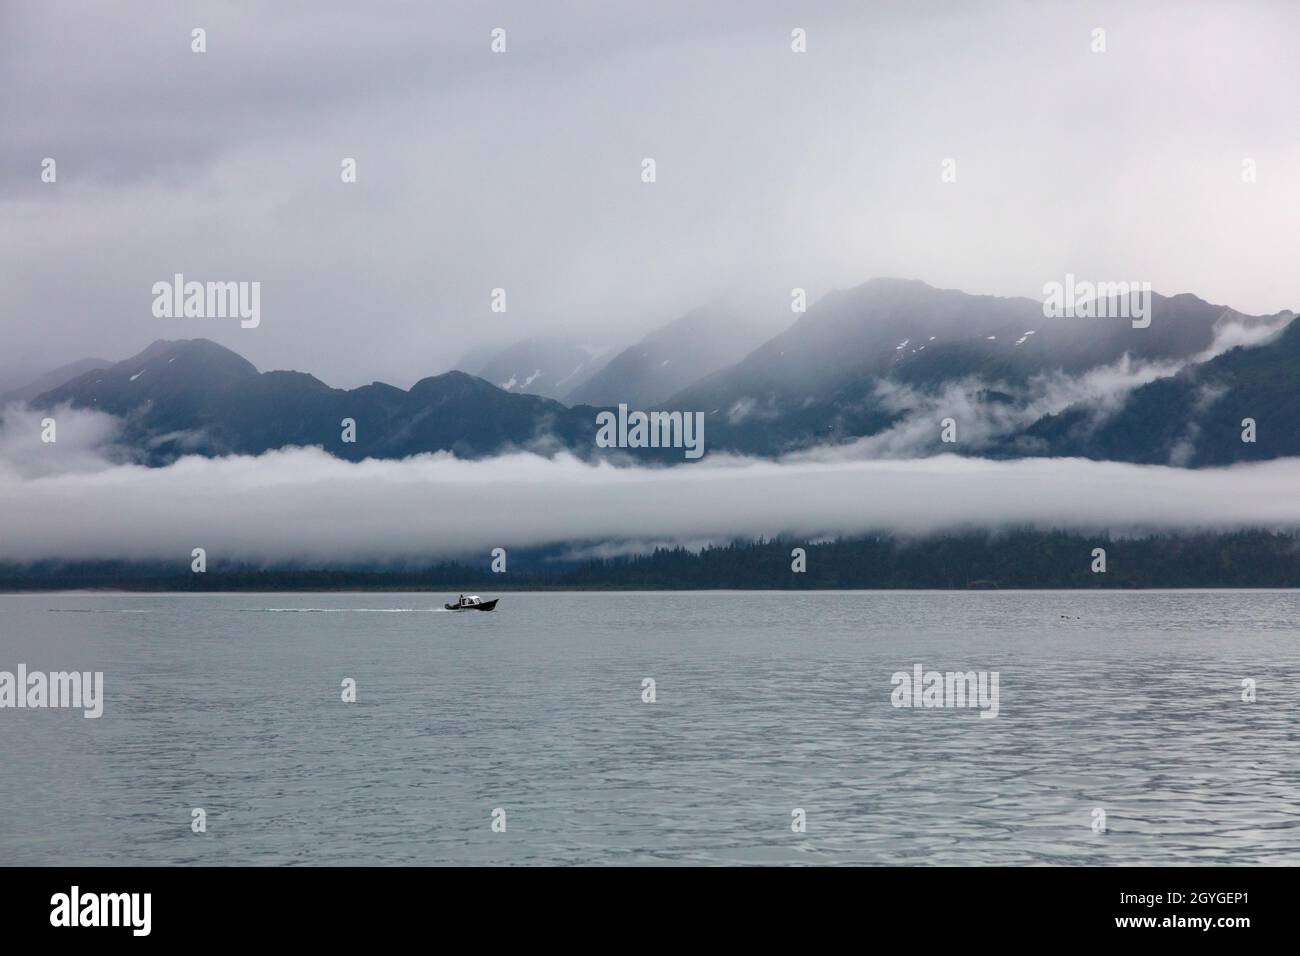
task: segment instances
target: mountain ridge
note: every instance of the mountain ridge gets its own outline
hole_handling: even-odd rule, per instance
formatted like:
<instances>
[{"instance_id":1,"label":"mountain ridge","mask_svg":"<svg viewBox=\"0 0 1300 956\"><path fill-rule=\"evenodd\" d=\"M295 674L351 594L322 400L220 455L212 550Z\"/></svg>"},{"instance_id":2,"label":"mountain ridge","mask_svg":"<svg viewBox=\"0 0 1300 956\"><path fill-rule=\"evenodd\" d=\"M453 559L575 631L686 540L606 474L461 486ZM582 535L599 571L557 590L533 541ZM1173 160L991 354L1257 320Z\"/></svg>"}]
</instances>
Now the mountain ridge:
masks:
<instances>
[{"instance_id":1,"label":"mountain ridge","mask_svg":"<svg viewBox=\"0 0 1300 956\"><path fill-rule=\"evenodd\" d=\"M656 407L706 415L706 450L770 457L844 445L864 456L902 457L947 452L993 457L1074 456L1198 467L1300 453L1300 416L1300 328L1290 311L1250 317L1191 295L1152 296L1152 326L1134 329L1128 319L1045 319L1042 305L1029 299L974 296L913 280L877 279L826 295L796 320L730 365L705 375ZM252 454L295 445L317 445L344 459L397 458L436 450L477 458L519 448L648 462L681 462L673 449L595 449L596 413L619 402L649 412L635 381L605 404L575 404L510 389L458 369L423 378L406 390L378 381L353 389L337 389L304 371L261 370L233 351L205 339L157 340L134 357L83 373L29 400L35 408L93 408L121 418L123 443L145 464L164 464L184 454ZM1255 408L1261 437L1255 442L1229 442L1246 409ZM956 422L956 444L941 441L940 419ZM355 441L342 441L345 418L355 422Z\"/></svg>"},{"instance_id":2,"label":"mountain ridge","mask_svg":"<svg viewBox=\"0 0 1300 956\"><path fill-rule=\"evenodd\" d=\"M99 371L87 373L34 399L35 407L51 408L62 404L107 412L123 419L123 443L138 450L142 460L151 465L165 464L184 454L256 454L286 446L317 445L342 458L360 460L367 457L398 458L427 451L453 451L465 457L479 457L511 447L527 447L557 439L573 445L593 415L535 395L510 395L484 380L457 370L426 377L405 390L378 381L352 390L333 388L306 372L283 370L261 372L235 352L206 339L157 341L137 355ZM346 418L356 423L356 441L343 441ZM546 419L547 429L537 429L538 419Z\"/></svg>"}]
</instances>

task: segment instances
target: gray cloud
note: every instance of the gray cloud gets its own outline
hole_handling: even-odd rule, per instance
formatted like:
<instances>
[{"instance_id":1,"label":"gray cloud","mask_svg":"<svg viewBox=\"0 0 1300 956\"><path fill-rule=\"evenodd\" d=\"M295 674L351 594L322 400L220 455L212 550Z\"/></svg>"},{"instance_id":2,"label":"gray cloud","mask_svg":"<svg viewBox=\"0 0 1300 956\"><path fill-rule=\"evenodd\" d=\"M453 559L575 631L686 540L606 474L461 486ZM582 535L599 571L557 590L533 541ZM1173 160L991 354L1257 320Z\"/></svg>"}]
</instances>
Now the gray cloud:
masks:
<instances>
[{"instance_id":1,"label":"gray cloud","mask_svg":"<svg viewBox=\"0 0 1300 956\"><path fill-rule=\"evenodd\" d=\"M786 305L792 285L817 295L877 275L917 276L942 287L1038 297L1043 282L1065 275L1143 279L1259 314L1297 305L1300 192L1293 118L1300 112L1290 39L1300 32L1295 4L1098 3L1085 6L1004 2L923 4L585 3L163 3L11 0L0 6L0 287L4 289L0 378L93 354L119 359L155 338L212 337L266 368L305 368L342 387L383 379L402 385L452 365L468 347L560 330L619 345L705 301L736 294ZM156 320L149 313L151 283L173 274L262 281L265 319L257 331L206 320ZM344 155L359 159L360 183L343 187L337 175ZM642 156L657 158L660 181L648 187L636 178ZM488 312L489 289L509 289L510 313ZM508 28L509 53L489 54L488 31ZM208 29L209 53L189 53L190 28ZM58 159L58 185L38 182L42 157ZM791 27L808 29L809 53L789 53ZM958 182L939 183L939 161L957 159ZM1088 52L1092 28L1107 29L1108 52ZM1259 182L1240 182L1245 157L1257 161Z\"/></svg>"},{"instance_id":2,"label":"gray cloud","mask_svg":"<svg viewBox=\"0 0 1300 956\"><path fill-rule=\"evenodd\" d=\"M18 404L0 409L0 478L12 481L15 492L29 479L101 471L111 467L119 456L116 441L120 431L120 421L112 416L91 410L72 409L66 406L39 412ZM54 421L53 442L44 442L44 423L48 418Z\"/></svg>"},{"instance_id":3,"label":"gray cloud","mask_svg":"<svg viewBox=\"0 0 1300 956\"><path fill-rule=\"evenodd\" d=\"M807 538L885 530L909 534L1009 525L1124 530L1181 528L1300 527L1300 460L1291 459L1212 470L1189 470L1065 459L996 462L947 456L911 461L800 460L775 462L714 455L695 465L673 468L616 467L522 453L469 462L442 453L395 461L344 462L318 449L291 449L254 457L186 458L159 470L95 460L95 445L113 438L101 417L66 411L60 417L60 443L38 447L14 434L33 423L8 413L0 438L0 560L97 558L168 559L187 562L192 547L206 547L210 560L303 561L315 564L364 560L430 559L561 542L583 542L587 553L624 553L655 541L701 542L790 534ZM32 465L39 455L52 456L43 466Z\"/></svg>"}]
</instances>

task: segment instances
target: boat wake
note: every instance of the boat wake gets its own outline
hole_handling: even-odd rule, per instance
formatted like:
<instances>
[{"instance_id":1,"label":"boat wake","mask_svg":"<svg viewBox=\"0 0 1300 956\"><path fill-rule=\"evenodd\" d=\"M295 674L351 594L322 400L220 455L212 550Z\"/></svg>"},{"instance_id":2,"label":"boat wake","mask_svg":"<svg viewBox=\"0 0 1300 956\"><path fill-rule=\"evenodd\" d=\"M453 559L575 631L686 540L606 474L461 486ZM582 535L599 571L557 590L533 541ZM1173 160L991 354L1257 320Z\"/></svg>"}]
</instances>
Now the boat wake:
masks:
<instances>
[{"instance_id":1,"label":"boat wake","mask_svg":"<svg viewBox=\"0 0 1300 956\"><path fill-rule=\"evenodd\" d=\"M142 614L155 613L155 609L119 609L97 608L48 608L47 611L53 613L95 613L118 614Z\"/></svg>"},{"instance_id":2,"label":"boat wake","mask_svg":"<svg viewBox=\"0 0 1300 956\"><path fill-rule=\"evenodd\" d=\"M239 608L234 610L247 613L446 613L446 609L439 607L429 608ZM74 608L46 608L49 613L123 614L146 614L157 613L157 609Z\"/></svg>"},{"instance_id":3,"label":"boat wake","mask_svg":"<svg viewBox=\"0 0 1300 956\"><path fill-rule=\"evenodd\" d=\"M239 608L240 612L261 613L446 613L445 608Z\"/></svg>"}]
</instances>

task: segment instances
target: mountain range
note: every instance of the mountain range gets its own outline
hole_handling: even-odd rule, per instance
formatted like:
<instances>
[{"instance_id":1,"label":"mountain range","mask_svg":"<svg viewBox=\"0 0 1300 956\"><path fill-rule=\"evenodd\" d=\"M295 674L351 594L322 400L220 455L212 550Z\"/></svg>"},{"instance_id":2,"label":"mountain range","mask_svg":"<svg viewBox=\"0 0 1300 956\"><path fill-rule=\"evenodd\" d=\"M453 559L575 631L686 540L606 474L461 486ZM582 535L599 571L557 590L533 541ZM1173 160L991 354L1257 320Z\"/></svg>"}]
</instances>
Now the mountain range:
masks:
<instances>
[{"instance_id":1,"label":"mountain range","mask_svg":"<svg viewBox=\"0 0 1300 956\"><path fill-rule=\"evenodd\" d=\"M1216 341L1235 333L1243 340L1260 339L1289 322L1294 313L1249 317L1190 295L1152 296L1152 325L1140 329L1124 318L1045 318L1041 303L1029 299L971 295L910 280L880 279L825 297L797 322L735 364L679 392L666 402L671 408L704 410L710 427L710 447L766 455L874 437L878 453L918 455L948 451L997 457L1090 454L1086 434L1105 427L1117 405L1127 409L1132 419L1160 418L1179 435L1182 418L1193 408L1163 406L1156 391L1127 395L1147 377L1160 379L1210 360ZM1179 458L1173 442L1158 446L1126 444L1120 434L1097 456L1131 461ZM1218 460L1278 456L1286 419L1277 421L1253 448L1219 449ZM1266 347L1263 356L1278 355L1278 373L1260 383L1259 397L1278 391L1278 402L1295 401L1293 383L1282 374L1288 342ZM944 445L939 425L945 417L956 421L957 442ZM1068 412L1058 429L1039 420ZM1267 415L1275 405L1260 400L1257 415Z\"/></svg>"},{"instance_id":2,"label":"mountain range","mask_svg":"<svg viewBox=\"0 0 1300 956\"><path fill-rule=\"evenodd\" d=\"M145 464L164 465L182 455L254 454L293 445L318 445L343 459L396 458L437 450L475 458L521 447L547 454L566 449L584 457L611 454L680 462L682 456L651 449L607 452L594 447L596 413L610 406L704 412L706 449L764 456L825 453L896 457L951 452L992 457L1071 456L1196 467L1300 454L1300 327L1291 311L1252 317L1189 295L1153 296L1151 327L1135 329L1128 319L1045 318L1042 304L1030 299L972 295L911 280L879 279L825 296L778 334L759 343L746 340L743 318L713 307L689 314L620 353L599 361L590 349L540 340L513 346L475 365L482 376L456 371L425 378L406 390L379 382L352 390L336 389L302 371L260 371L241 356L208 340L160 341L123 362L68 365L8 397L46 411L61 406L95 409L120 417L122 453ZM1254 419L1255 441L1242 441L1243 419ZM355 421L355 442L342 441L344 419ZM953 422L956 441L943 442L944 420Z\"/></svg>"},{"instance_id":3,"label":"mountain range","mask_svg":"<svg viewBox=\"0 0 1300 956\"><path fill-rule=\"evenodd\" d=\"M695 309L619 352L563 339L537 337L514 343L500 350L477 350L464 358L458 367L493 383L505 391L538 395L573 405L613 406L621 402L640 409L653 406L706 375L734 363L776 331L769 317L758 317L716 304Z\"/></svg>"},{"instance_id":4,"label":"mountain range","mask_svg":"<svg viewBox=\"0 0 1300 956\"><path fill-rule=\"evenodd\" d=\"M464 357L458 367L488 381L507 392L536 395L561 401L602 369L609 359L610 349L582 344L562 339L530 338L497 350L480 350Z\"/></svg>"},{"instance_id":5,"label":"mountain range","mask_svg":"<svg viewBox=\"0 0 1300 956\"><path fill-rule=\"evenodd\" d=\"M697 309L653 332L612 358L599 370L569 391L564 400L570 404L609 406L623 403L632 408L646 409L659 407L673 395L702 378L739 360L771 334L770 320L752 317L723 306L712 305Z\"/></svg>"},{"instance_id":6,"label":"mountain range","mask_svg":"<svg viewBox=\"0 0 1300 956\"><path fill-rule=\"evenodd\" d=\"M47 372L23 386L0 393L0 406L15 402L26 402L73 379L86 372L106 368L114 363L107 360L96 358L86 358L66 364Z\"/></svg>"}]
</instances>

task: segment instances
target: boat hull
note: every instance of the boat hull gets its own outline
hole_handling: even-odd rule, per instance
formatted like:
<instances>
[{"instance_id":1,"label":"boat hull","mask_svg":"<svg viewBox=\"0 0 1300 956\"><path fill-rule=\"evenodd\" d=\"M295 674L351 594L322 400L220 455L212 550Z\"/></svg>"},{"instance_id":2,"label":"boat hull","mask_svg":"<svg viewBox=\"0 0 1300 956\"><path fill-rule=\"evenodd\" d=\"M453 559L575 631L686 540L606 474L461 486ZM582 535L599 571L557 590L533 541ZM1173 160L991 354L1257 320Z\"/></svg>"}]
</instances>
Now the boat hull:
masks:
<instances>
[{"instance_id":1,"label":"boat hull","mask_svg":"<svg viewBox=\"0 0 1300 956\"><path fill-rule=\"evenodd\" d=\"M468 611L472 610L485 611L494 611L499 599L492 599L494 600L482 602L476 605L466 605L464 606L452 604L445 605L445 609L451 611Z\"/></svg>"}]
</instances>

